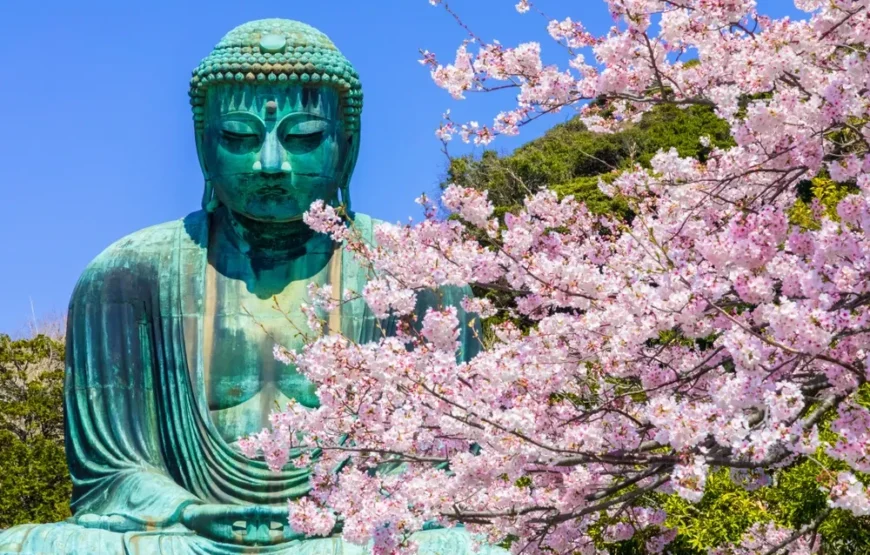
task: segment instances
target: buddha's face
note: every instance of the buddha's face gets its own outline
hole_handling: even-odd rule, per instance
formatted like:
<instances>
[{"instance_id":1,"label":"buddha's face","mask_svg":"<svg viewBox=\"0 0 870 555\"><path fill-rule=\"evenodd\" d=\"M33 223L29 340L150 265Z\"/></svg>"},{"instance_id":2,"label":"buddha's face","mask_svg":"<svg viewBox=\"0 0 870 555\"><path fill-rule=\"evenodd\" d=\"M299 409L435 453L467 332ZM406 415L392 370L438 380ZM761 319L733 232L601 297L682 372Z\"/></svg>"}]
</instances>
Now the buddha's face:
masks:
<instances>
[{"instance_id":1,"label":"buddha's face","mask_svg":"<svg viewBox=\"0 0 870 555\"><path fill-rule=\"evenodd\" d=\"M345 132L339 112L339 95L334 89L286 85L221 85L210 89L206 96L204 133L200 147L205 169L220 202L234 212L255 220L281 222L299 219L314 200L321 199L332 203L337 197L338 191L350 174L351 139Z\"/></svg>"}]
</instances>

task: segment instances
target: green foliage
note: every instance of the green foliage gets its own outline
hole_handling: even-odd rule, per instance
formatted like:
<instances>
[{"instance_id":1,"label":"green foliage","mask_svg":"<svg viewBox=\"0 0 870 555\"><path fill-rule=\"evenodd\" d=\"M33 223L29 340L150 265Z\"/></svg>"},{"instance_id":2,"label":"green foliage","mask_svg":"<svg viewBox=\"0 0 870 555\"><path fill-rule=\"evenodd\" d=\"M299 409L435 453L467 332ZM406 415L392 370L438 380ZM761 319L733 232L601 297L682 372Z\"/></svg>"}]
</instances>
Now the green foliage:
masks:
<instances>
[{"instance_id":1,"label":"green foliage","mask_svg":"<svg viewBox=\"0 0 870 555\"><path fill-rule=\"evenodd\" d=\"M675 495L662 496L661 502L668 515L667 525L677 527L680 532L670 550L676 555L686 555L706 552L709 548L727 541L738 541L744 530L757 521L769 520L762 504L731 480L727 470L722 469L712 472L708 476L704 497L696 504L692 504Z\"/></svg>"},{"instance_id":2,"label":"green foliage","mask_svg":"<svg viewBox=\"0 0 870 555\"><path fill-rule=\"evenodd\" d=\"M850 186L835 182L827 177L821 175L811 180L802 182L799 186L799 197L788 213L791 223L807 229L820 229L820 223L813 213L812 205L814 201L818 201L819 207L829 219L840 221L835 208L843 198L857 190L857 186Z\"/></svg>"},{"instance_id":3,"label":"green foliage","mask_svg":"<svg viewBox=\"0 0 870 555\"><path fill-rule=\"evenodd\" d=\"M709 474L704 495L700 502L692 504L675 495L660 495L658 501L668 514L667 525L678 528L678 536L667 550L673 555L702 555L713 547L728 542L738 541L746 529L755 523L773 522L779 525L799 529L816 521L827 508L826 496L821 486L834 478L832 471L845 467L819 453L812 459L805 459L775 473L773 485L749 491L734 483L727 469L716 469ZM856 517L846 511L834 510L824 520L817 530L817 541L824 545L824 553L840 555L866 554L870 543L870 519ZM631 553L642 554L642 549Z\"/></svg>"},{"instance_id":4,"label":"green foliage","mask_svg":"<svg viewBox=\"0 0 870 555\"><path fill-rule=\"evenodd\" d=\"M592 212L628 215L628 210L624 201L607 197L598 188L598 179L611 180L621 171L638 164L648 167L651 159L661 149L675 148L681 156L691 156L703 161L710 150L700 143L700 136L709 136L712 146L724 147L732 144L727 124L716 117L712 109L702 106L684 108L662 105L644 115L639 122L619 132L608 134L591 132L577 119L555 126L543 136L520 147L508 156L500 157L495 151L486 150L478 158L469 155L453 159L448 169L446 182L487 190L498 215L518 208L527 194L550 188L562 195L573 194L578 200L585 201Z\"/></svg>"},{"instance_id":5,"label":"green foliage","mask_svg":"<svg viewBox=\"0 0 870 555\"><path fill-rule=\"evenodd\" d=\"M599 179L606 183L612 183L617 174L613 172L598 176L583 176L575 178L568 182L551 188L561 197L573 195L575 199L581 199L593 214L612 214L629 215L629 208L624 199L618 197L612 198L605 195L599 188Z\"/></svg>"},{"instance_id":6,"label":"green foliage","mask_svg":"<svg viewBox=\"0 0 870 555\"><path fill-rule=\"evenodd\" d=\"M870 524L866 518L857 518L845 511L837 510L827 517L818 530L823 540L824 552L833 555L866 555L870 549Z\"/></svg>"},{"instance_id":7,"label":"green foliage","mask_svg":"<svg viewBox=\"0 0 870 555\"><path fill-rule=\"evenodd\" d=\"M43 335L31 339L13 340L7 335L0 335L0 529L28 522L55 522L67 518L70 514L68 505L72 489L65 461L63 418L64 345Z\"/></svg>"}]
</instances>

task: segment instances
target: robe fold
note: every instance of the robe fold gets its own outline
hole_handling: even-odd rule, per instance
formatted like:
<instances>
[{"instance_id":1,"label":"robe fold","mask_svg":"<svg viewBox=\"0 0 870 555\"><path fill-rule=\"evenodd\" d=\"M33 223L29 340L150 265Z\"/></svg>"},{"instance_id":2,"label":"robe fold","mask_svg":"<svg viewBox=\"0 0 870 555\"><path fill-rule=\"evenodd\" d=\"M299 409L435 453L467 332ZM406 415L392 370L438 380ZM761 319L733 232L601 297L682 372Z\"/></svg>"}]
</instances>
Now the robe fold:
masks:
<instances>
[{"instance_id":1,"label":"robe fold","mask_svg":"<svg viewBox=\"0 0 870 555\"><path fill-rule=\"evenodd\" d=\"M367 553L365 548L346 544L337 538L303 540L291 539L282 544L260 547L220 543L195 535L178 523L182 512L188 504L279 505L308 492L308 470L294 468L273 473L263 461L248 459L226 442L212 422L205 392L204 347L212 340L207 311L209 216L200 210L182 220L143 229L111 245L88 266L75 288L69 308L65 394L66 453L73 484L72 517L68 522L43 525L22 525L0 533L0 553L122 553L126 554L181 553L223 554L228 553ZM340 327L346 338L362 343L378 339L383 329L389 334L395 323L377 319L361 298L341 306ZM457 306L460 318L460 356L467 359L477 351L477 340L468 328L469 316L458 306L467 289L449 288L422 295L417 307L421 317L429 306ZM462 530L421 531L422 553L465 553L471 541ZM338 248L331 264L339 264L340 290L363 290L368 275L351 254ZM362 214L354 215L354 226L372 243L374 220Z\"/></svg>"}]
</instances>

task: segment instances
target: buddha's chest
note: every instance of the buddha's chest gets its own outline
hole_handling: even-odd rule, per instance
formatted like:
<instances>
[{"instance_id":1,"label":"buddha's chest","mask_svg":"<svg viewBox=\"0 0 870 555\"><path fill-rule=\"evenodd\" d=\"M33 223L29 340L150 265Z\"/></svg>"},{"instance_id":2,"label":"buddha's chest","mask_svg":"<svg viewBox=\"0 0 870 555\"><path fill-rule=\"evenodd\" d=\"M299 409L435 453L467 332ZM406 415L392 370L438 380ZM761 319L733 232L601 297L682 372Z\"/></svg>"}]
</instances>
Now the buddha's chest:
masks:
<instances>
[{"instance_id":1,"label":"buddha's chest","mask_svg":"<svg viewBox=\"0 0 870 555\"><path fill-rule=\"evenodd\" d=\"M218 409L232 407L243 403L262 391L273 397L279 392L290 398L295 398L304 404L313 405L316 401L312 395L310 386L294 368L276 360L273 354L275 344L297 351L304 345L303 333L311 334L300 307L304 299L293 295L277 296L277 302L239 295L233 302L228 302L217 311L213 319L205 324L211 327L212 345L207 357L206 390L210 409Z\"/></svg>"},{"instance_id":2,"label":"buddha's chest","mask_svg":"<svg viewBox=\"0 0 870 555\"><path fill-rule=\"evenodd\" d=\"M203 346L203 388L213 421L225 439L232 441L261 429L268 424L268 415L277 408L282 408L289 399L294 399L306 406L313 407L317 402L314 386L291 366L276 360L273 353L276 344L292 350L299 350L313 333L302 310L303 303L310 303L308 289L310 284L324 285L329 281L329 264L318 271L308 272L298 279L284 279L287 283L278 285L272 296L264 295L251 276L228 276L213 271L208 283L207 308L203 323L203 333L208 339Z\"/></svg>"}]
</instances>

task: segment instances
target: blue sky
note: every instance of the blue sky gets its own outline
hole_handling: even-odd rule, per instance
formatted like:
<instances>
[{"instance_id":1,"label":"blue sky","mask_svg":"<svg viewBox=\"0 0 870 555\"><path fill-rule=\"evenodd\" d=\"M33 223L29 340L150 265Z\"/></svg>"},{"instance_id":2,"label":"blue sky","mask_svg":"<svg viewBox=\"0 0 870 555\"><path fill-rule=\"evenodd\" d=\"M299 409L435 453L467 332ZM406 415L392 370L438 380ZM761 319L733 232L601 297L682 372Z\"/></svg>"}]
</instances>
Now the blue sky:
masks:
<instances>
[{"instance_id":1,"label":"blue sky","mask_svg":"<svg viewBox=\"0 0 870 555\"><path fill-rule=\"evenodd\" d=\"M227 31L248 20L276 16L303 21L324 31L356 66L365 90L361 152L351 189L355 209L392 222L420 214L412 200L422 192L435 193L447 162L433 133L445 108L451 108L457 121L476 119L488 122L498 110L510 107L510 97L481 96L457 103L432 83L427 71L417 63L420 49L429 49L448 62L465 34L443 10L431 7L426 0L321 0L317 1L157 0L142 2L44 0L39 2L4 2L0 9L0 51L4 72L0 103L4 107L0 145L0 332L17 333L29 322L32 304L37 316L64 311L75 281L88 262L112 242L138 229L181 217L198 208L202 189L186 92L190 72ZM450 4L480 36L510 45L531 40L541 41L546 61L562 62L559 48L548 39L543 19L533 14L519 15L513 8L515 0L452 0ZM580 19L592 33L604 33L613 23L599 0L538 0L537 4L552 17ZM500 141L495 146L508 151L567 118L568 113L535 122L520 138ZM787 0L759 0L761 12L776 16L797 13Z\"/></svg>"}]
</instances>

